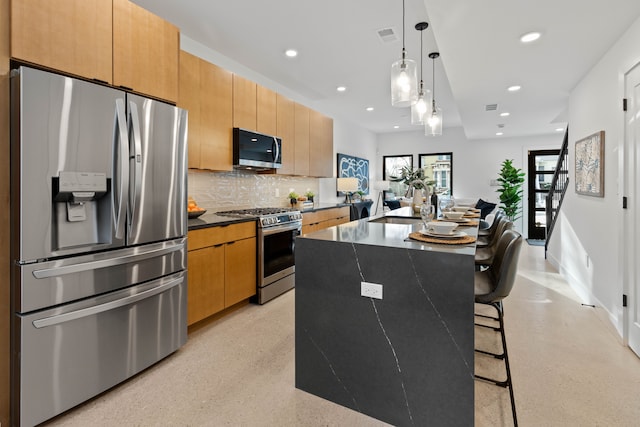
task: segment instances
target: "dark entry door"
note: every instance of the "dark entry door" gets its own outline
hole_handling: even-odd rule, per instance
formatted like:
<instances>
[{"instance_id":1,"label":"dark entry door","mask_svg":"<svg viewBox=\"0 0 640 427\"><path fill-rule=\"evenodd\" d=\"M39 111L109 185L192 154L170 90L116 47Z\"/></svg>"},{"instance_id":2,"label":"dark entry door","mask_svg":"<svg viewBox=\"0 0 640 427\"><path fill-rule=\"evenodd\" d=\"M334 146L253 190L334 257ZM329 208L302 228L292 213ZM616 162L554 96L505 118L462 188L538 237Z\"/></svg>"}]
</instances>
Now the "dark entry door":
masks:
<instances>
[{"instance_id":1,"label":"dark entry door","mask_svg":"<svg viewBox=\"0 0 640 427\"><path fill-rule=\"evenodd\" d=\"M536 150L529 151L528 158L528 239L545 240L546 225L545 202L557 163L559 150Z\"/></svg>"}]
</instances>

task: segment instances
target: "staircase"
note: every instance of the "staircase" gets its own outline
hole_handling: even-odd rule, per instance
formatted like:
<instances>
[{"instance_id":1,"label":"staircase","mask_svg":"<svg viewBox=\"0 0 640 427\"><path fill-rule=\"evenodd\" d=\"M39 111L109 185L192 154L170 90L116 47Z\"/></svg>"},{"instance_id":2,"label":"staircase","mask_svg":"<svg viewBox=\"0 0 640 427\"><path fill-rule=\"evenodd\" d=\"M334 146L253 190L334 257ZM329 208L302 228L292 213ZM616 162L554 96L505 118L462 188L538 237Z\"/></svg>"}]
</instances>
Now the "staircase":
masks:
<instances>
[{"instance_id":1,"label":"staircase","mask_svg":"<svg viewBox=\"0 0 640 427\"><path fill-rule=\"evenodd\" d=\"M568 127L565 133L563 143L559 154L558 161L549 191L546 198L546 221L547 227L545 245L545 256L553 229L569 183L568 168Z\"/></svg>"}]
</instances>

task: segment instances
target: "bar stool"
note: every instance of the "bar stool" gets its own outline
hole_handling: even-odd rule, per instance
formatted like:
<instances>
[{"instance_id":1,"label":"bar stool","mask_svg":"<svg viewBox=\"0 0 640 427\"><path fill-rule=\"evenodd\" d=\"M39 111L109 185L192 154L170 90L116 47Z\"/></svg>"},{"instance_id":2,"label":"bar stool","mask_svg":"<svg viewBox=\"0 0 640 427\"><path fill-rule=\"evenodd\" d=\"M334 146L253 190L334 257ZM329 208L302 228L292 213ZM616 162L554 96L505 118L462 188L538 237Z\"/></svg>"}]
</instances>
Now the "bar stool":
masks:
<instances>
[{"instance_id":1,"label":"bar stool","mask_svg":"<svg viewBox=\"0 0 640 427\"><path fill-rule=\"evenodd\" d=\"M505 230L500 237L493 262L487 270L475 272L474 283L475 303L493 306L497 312L497 317L480 314L475 316L491 319L498 322L499 326L493 326L476 323L477 326L493 329L501 334L503 353L500 354L477 349L475 351L482 354L491 356L505 361L507 379L503 381L475 374L475 378L509 389L510 398L514 424L517 427L517 419L515 403L504 326L504 318L503 299L507 297L513 287L517 271L517 265L522 242L522 236L514 230Z\"/></svg>"},{"instance_id":2,"label":"bar stool","mask_svg":"<svg viewBox=\"0 0 640 427\"><path fill-rule=\"evenodd\" d=\"M497 250L499 242L504 232L513 228L513 223L503 216L499 221L496 232L492 241L486 246L478 245L475 254L475 262L476 268L488 267L493 263Z\"/></svg>"}]
</instances>

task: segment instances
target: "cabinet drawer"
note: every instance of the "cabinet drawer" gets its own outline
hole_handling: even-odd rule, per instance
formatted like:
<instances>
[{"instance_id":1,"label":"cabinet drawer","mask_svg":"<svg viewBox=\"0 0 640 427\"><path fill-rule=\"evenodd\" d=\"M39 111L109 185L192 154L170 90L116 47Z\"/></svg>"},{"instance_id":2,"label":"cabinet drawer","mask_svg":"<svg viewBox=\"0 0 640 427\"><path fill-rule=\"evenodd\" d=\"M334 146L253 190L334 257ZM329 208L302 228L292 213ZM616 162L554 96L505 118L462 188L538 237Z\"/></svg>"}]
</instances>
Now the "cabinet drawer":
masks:
<instances>
[{"instance_id":1,"label":"cabinet drawer","mask_svg":"<svg viewBox=\"0 0 640 427\"><path fill-rule=\"evenodd\" d=\"M256 223L253 221L242 223L218 226L214 226L209 228L194 230L188 232L188 250L193 250L216 245L247 238L256 237Z\"/></svg>"},{"instance_id":2,"label":"cabinet drawer","mask_svg":"<svg viewBox=\"0 0 640 427\"><path fill-rule=\"evenodd\" d=\"M316 223L344 217L350 217L350 209L347 205L345 207L326 209L313 212L303 213L303 225L313 224Z\"/></svg>"}]
</instances>

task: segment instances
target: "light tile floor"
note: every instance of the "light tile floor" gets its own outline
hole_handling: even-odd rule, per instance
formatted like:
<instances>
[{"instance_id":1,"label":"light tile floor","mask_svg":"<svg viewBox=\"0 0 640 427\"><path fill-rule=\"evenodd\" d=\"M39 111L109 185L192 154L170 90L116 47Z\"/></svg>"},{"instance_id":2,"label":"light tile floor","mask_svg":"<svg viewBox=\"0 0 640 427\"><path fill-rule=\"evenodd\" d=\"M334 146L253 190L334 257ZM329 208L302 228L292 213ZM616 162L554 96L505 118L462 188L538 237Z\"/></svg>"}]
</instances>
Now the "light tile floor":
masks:
<instances>
[{"instance_id":1,"label":"light tile floor","mask_svg":"<svg viewBox=\"0 0 640 427\"><path fill-rule=\"evenodd\" d=\"M176 353L134 378L49 422L47 426L379 426L384 423L298 390L294 386L294 292L290 292L263 306L249 305L190 334L187 344ZM520 259L518 278L513 292L505 302L505 318L519 424L525 426L640 426L640 359L623 345L611 325L595 312L600 309L583 306L562 278L544 260L544 248L530 246L524 243ZM497 386L476 381L476 426L512 426L508 391ZM501 362L478 354L475 371L499 375L503 373ZM498 334L476 327L476 346L489 348L497 344Z\"/></svg>"}]
</instances>

